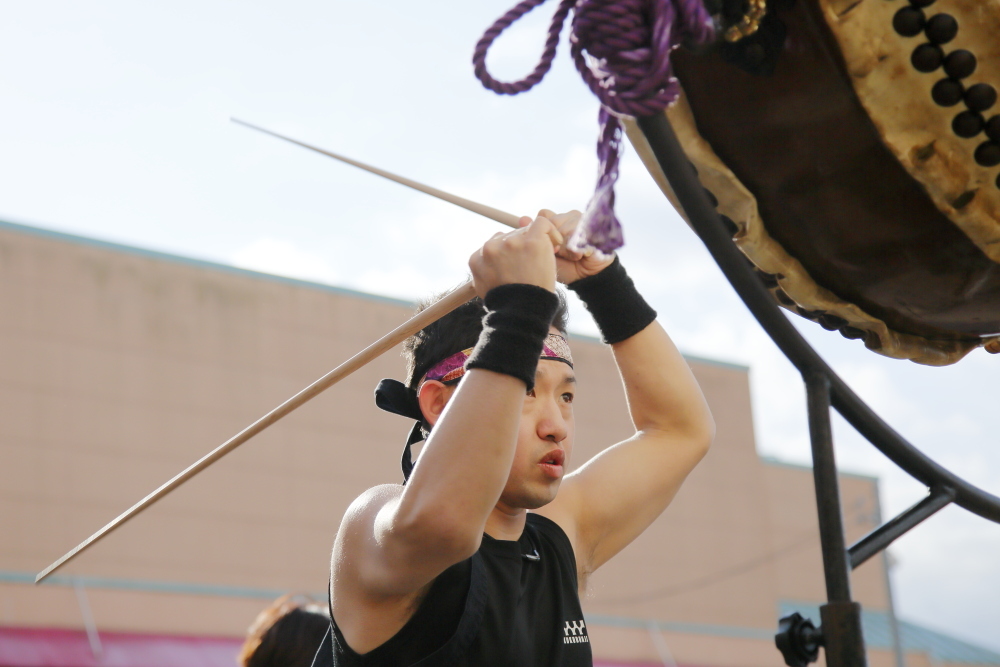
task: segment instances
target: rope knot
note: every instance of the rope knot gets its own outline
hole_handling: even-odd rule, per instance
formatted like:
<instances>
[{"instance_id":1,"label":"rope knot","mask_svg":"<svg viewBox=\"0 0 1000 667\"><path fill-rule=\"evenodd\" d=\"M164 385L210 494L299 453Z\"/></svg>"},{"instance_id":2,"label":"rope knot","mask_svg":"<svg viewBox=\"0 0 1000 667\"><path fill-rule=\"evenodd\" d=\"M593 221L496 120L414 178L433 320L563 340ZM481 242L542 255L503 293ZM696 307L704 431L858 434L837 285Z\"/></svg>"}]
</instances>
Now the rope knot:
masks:
<instances>
[{"instance_id":1,"label":"rope knot","mask_svg":"<svg viewBox=\"0 0 1000 667\"><path fill-rule=\"evenodd\" d=\"M499 82L488 73L485 63L486 53L496 38L514 22L546 0L523 0L489 27L477 44L473 57L475 74L485 87L499 94L515 95L529 90L543 79L554 59L562 27L570 11L574 13L570 35L571 53L577 69L590 89L600 99L598 153L599 169L597 186L579 227L568 243L575 249L593 248L609 254L624 244L621 226L614 213L614 185L618 176L622 134L618 116L648 116L661 112L676 100L680 90L671 68L670 53L682 43L704 43L714 40L714 23L700 0L561 0L550 24L542 56L538 64L528 76L517 82Z\"/></svg>"}]
</instances>

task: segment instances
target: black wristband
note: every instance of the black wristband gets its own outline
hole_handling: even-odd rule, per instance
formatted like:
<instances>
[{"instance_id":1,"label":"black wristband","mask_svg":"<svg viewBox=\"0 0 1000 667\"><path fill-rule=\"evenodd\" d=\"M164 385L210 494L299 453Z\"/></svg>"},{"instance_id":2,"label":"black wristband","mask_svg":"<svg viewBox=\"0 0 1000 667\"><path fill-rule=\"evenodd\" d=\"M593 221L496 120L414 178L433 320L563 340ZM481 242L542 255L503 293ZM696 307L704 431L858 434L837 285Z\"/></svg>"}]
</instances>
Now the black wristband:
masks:
<instances>
[{"instance_id":1,"label":"black wristband","mask_svg":"<svg viewBox=\"0 0 1000 667\"><path fill-rule=\"evenodd\" d=\"M641 331L656 319L656 312L637 291L632 280L627 274L617 255L612 264L596 274L571 283L567 287L578 295L594 319L605 343L612 344L623 341Z\"/></svg>"},{"instance_id":2,"label":"black wristband","mask_svg":"<svg viewBox=\"0 0 1000 667\"><path fill-rule=\"evenodd\" d=\"M487 312L483 319L483 328L478 342L465 365L466 369L484 369L512 376L525 382L528 390L534 387L535 374L546 336L560 301L556 294L542 287L525 284L505 284L494 288L487 293L484 300Z\"/></svg>"}]
</instances>

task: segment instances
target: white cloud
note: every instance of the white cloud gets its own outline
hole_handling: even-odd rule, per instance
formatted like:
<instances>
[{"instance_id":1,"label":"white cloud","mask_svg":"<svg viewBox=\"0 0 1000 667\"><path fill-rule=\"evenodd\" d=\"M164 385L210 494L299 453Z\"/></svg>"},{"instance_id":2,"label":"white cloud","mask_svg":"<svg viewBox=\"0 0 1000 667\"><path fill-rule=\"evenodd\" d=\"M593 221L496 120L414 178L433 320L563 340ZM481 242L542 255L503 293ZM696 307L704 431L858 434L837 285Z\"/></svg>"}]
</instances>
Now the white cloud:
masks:
<instances>
[{"instance_id":1,"label":"white cloud","mask_svg":"<svg viewBox=\"0 0 1000 667\"><path fill-rule=\"evenodd\" d=\"M232 264L241 268L294 278L332 284L338 282L341 276L330 261L320 255L305 250L288 240L266 237L257 240L235 251L229 259Z\"/></svg>"}]
</instances>

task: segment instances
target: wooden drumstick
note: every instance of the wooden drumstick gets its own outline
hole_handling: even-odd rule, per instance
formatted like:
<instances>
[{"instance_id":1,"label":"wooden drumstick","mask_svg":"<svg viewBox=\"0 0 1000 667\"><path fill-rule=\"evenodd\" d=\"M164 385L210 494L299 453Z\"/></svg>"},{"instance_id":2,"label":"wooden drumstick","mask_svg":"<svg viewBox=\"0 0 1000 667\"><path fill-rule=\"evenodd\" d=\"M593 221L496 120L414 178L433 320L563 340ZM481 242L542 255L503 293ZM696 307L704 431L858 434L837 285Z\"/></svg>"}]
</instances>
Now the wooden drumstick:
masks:
<instances>
[{"instance_id":1,"label":"wooden drumstick","mask_svg":"<svg viewBox=\"0 0 1000 667\"><path fill-rule=\"evenodd\" d=\"M432 306L418 314L313 383L265 415L158 488L37 575L34 583L39 583L97 542L230 452L313 398L420 330L434 322L475 296L474 284L470 281L448 294ZM519 218L511 214L440 190L392 173L282 135L232 117L233 122L325 155L411 188L438 198L513 228L519 228Z\"/></svg>"},{"instance_id":2,"label":"wooden drumstick","mask_svg":"<svg viewBox=\"0 0 1000 667\"><path fill-rule=\"evenodd\" d=\"M103 538L221 458L299 407L403 341L410 336L441 318L477 295L471 280L446 295L434 304L413 317L275 408L155 490L38 574L35 579L36 585Z\"/></svg>"},{"instance_id":3,"label":"wooden drumstick","mask_svg":"<svg viewBox=\"0 0 1000 667\"><path fill-rule=\"evenodd\" d=\"M488 218L515 229L519 228L519 217L489 206L460 197L433 187L333 152L317 147L235 118L229 118L232 122L305 148L343 162L405 186L432 196ZM583 252L584 257L590 257L596 250L592 247L586 247Z\"/></svg>"},{"instance_id":4,"label":"wooden drumstick","mask_svg":"<svg viewBox=\"0 0 1000 667\"><path fill-rule=\"evenodd\" d=\"M405 186L432 196L488 218L515 229L520 227L518 216L500 210L453 194L353 159L300 141L238 119L231 116L230 121L338 160ZM588 246L583 249L583 257L589 257L595 253L595 248Z\"/></svg>"},{"instance_id":5,"label":"wooden drumstick","mask_svg":"<svg viewBox=\"0 0 1000 667\"><path fill-rule=\"evenodd\" d=\"M236 123L327 156L424 193L451 203L515 229L519 227L519 217L511 214L443 191L381 169L285 136L272 131L232 117L231 122Z\"/></svg>"}]
</instances>

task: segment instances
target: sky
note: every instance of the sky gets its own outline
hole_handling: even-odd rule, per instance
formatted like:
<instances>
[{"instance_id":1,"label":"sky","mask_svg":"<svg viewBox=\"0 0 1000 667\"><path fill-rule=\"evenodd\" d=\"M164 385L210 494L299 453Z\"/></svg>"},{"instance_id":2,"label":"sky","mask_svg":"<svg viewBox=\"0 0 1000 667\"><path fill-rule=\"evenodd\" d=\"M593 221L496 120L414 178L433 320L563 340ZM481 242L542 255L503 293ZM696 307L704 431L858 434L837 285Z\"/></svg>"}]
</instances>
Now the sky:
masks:
<instances>
[{"instance_id":1,"label":"sky","mask_svg":"<svg viewBox=\"0 0 1000 667\"><path fill-rule=\"evenodd\" d=\"M235 116L519 215L584 207L595 183L596 102L572 68L565 39L548 79L527 94L502 98L483 89L471 72L471 52L482 31L508 8L508 0L401 2L178 0L168 3L97 0L86 2L7 3L0 17L0 219L411 300L464 281L468 256L498 229L497 224L229 122ZM803 465L810 463L804 392L797 373L753 320L700 243L664 198L628 146L616 197L627 240L621 258L683 352L749 366L759 453ZM940 464L989 492L1000 495L1000 416L992 393L999 360L978 349L954 366L936 369L882 357L794 316L795 325L855 391L898 431ZM1000 652L1000 527L950 506L891 546L898 615ZM883 517L888 518L921 499L926 492L836 417L837 458L844 470L879 476ZM496 77L520 78L534 66L554 4L549 2L499 40L487 61ZM578 304L573 304L571 329L588 335L597 332Z\"/></svg>"}]
</instances>

